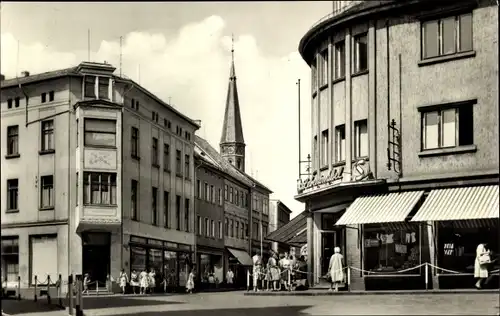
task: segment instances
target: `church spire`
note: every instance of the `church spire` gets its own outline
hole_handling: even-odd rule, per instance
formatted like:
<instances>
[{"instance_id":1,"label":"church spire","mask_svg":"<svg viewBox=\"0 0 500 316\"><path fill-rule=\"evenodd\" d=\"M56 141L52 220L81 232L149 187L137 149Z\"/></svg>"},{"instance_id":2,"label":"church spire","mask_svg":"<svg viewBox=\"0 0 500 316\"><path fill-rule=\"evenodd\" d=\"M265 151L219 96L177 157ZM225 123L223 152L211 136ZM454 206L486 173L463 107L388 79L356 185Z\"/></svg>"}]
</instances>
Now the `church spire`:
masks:
<instances>
[{"instance_id":1,"label":"church spire","mask_svg":"<svg viewBox=\"0 0 500 316\"><path fill-rule=\"evenodd\" d=\"M232 55L229 81L224 118L220 146L221 155L229 162L241 171L245 171L245 145L242 126L236 80L234 61L234 37L232 37L232 44L231 55Z\"/></svg>"}]
</instances>

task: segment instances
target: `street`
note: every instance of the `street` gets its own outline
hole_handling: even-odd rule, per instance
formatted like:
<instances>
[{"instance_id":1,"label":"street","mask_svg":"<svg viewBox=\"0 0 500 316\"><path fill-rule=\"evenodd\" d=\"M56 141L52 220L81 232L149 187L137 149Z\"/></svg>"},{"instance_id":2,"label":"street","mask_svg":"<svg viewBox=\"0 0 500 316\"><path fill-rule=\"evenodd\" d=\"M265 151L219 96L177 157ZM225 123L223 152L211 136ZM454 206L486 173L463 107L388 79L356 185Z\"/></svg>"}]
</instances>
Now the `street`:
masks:
<instances>
[{"instance_id":1,"label":"street","mask_svg":"<svg viewBox=\"0 0 500 316\"><path fill-rule=\"evenodd\" d=\"M462 315L498 315L499 309L498 293L490 293L470 295L460 294L381 295L319 296L244 296L242 292L231 292L227 293L202 293L190 295L179 295L140 297L127 296L93 297L87 297L85 303L85 315L90 316L134 315L142 316L199 315L202 310L204 315L213 316L237 315L241 316L252 315L267 316L284 315L358 315L362 314L379 315L426 315L433 314ZM67 312L63 310L20 312L8 309L6 304L2 304L5 313L12 315L25 315L66 316Z\"/></svg>"}]
</instances>

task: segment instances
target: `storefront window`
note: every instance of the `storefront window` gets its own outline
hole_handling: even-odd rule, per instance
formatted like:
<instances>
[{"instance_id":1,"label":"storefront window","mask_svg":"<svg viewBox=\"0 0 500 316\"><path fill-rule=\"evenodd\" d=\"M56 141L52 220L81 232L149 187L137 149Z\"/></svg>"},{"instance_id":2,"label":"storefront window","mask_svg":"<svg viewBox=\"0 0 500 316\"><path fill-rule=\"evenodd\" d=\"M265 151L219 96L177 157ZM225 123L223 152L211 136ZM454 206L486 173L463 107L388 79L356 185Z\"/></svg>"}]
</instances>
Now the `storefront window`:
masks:
<instances>
[{"instance_id":1,"label":"storefront window","mask_svg":"<svg viewBox=\"0 0 500 316\"><path fill-rule=\"evenodd\" d=\"M188 270L189 270L188 266L189 260L188 258L189 254L185 253L178 253L179 258L178 260L179 282L178 282L181 287L185 286L187 281L187 277L189 272Z\"/></svg>"},{"instance_id":2,"label":"storefront window","mask_svg":"<svg viewBox=\"0 0 500 316\"><path fill-rule=\"evenodd\" d=\"M2 247L1 267L2 275L2 281L12 282L16 282L19 274L19 256L18 237L13 238L11 237L3 237L1 241Z\"/></svg>"},{"instance_id":3,"label":"storefront window","mask_svg":"<svg viewBox=\"0 0 500 316\"><path fill-rule=\"evenodd\" d=\"M176 252L168 251L164 251L164 275L166 275L167 285L169 287L173 287L177 286L178 282L178 273L177 258L177 254Z\"/></svg>"},{"instance_id":4,"label":"storefront window","mask_svg":"<svg viewBox=\"0 0 500 316\"><path fill-rule=\"evenodd\" d=\"M389 273L388 274L418 266L420 263L420 237L418 225L404 225L399 228L375 227L365 226L364 231L364 269L379 274ZM416 269L402 273L411 274L419 274L420 270Z\"/></svg>"},{"instance_id":5,"label":"storefront window","mask_svg":"<svg viewBox=\"0 0 500 316\"><path fill-rule=\"evenodd\" d=\"M136 270L138 273L146 269L146 249L138 247L130 247L131 255L131 266L130 264L131 271Z\"/></svg>"},{"instance_id":6,"label":"storefront window","mask_svg":"<svg viewBox=\"0 0 500 316\"><path fill-rule=\"evenodd\" d=\"M212 274L212 269L210 259L210 255L206 254L200 254L200 281L203 283L208 283L208 277L211 272Z\"/></svg>"},{"instance_id":7,"label":"storefront window","mask_svg":"<svg viewBox=\"0 0 500 316\"><path fill-rule=\"evenodd\" d=\"M498 232L498 224L489 226L471 227L472 220L460 224L461 220L448 224L448 227L438 227L438 266L450 270L462 273L474 273L474 266L477 246L481 243L487 243L487 246L493 254L492 259L499 253ZM491 269L493 270L500 268L500 266L497 259L495 266Z\"/></svg>"},{"instance_id":8,"label":"storefront window","mask_svg":"<svg viewBox=\"0 0 500 316\"><path fill-rule=\"evenodd\" d=\"M158 249L149 249L149 257L148 268L150 269L154 269L154 270L159 277L162 273L162 267L163 261L162 250Z\"/></svg>"},{"instance_id":9,"label":"storefront window","mask_svg":"<svg viewBox=\"0 0 500 316\"><path fill-rule=\"evenodd\" d=\"M210 283L210 275L212 275L214 283L219 283L223 281L223 269L222 256L218 255L200 254L199 258L200 268L199 275L201 283Z\"/></svg>"}]
</instances>

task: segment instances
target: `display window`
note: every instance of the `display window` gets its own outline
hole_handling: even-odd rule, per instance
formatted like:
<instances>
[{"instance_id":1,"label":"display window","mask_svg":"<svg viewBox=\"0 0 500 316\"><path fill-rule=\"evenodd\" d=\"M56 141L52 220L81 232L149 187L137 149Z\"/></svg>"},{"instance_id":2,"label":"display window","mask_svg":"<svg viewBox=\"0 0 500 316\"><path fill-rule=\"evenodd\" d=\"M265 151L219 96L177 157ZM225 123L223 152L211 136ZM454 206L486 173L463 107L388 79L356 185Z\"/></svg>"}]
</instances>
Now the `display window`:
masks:
<instances>
[{"instance_id":1,"label":"display window","mask_svg":"<svg viewBox=\"0 0 500 316\"><path fill-rule=\"evenodd\" d=\"M131 266L130 264L131 271L136 270L138 274L139 273L146 269L146 256L147 252L146 249L139 247L130 247L131 255Z\"/></svg>"},{"instance_id":2,"label":"display window","mask_svg":"<svg viewBox=\"0 0 500 316\"><path fill-rule=\"evenodd\" d=\"M163 272L166 277L167 286L169 287L173 287L177 286L178 282L178 264L177 253L172 251L164 251L164 267Z\"/></svg>"},{"instance_id":3,"label":"display window","mask_svg":"<svg viewBox=\"0 0 500 316\"><path fill-rule=\"evenodd\" d=\"M363 233L364 253L364 270L369 271L364 273L368 275L372 272L380 275L397 273L404 274L420 274L419 269L410 269L417 266L421 263L420 248L420 226L407 224L396 227L372 226L365 225Z\"/></svg>"}]
</instances>

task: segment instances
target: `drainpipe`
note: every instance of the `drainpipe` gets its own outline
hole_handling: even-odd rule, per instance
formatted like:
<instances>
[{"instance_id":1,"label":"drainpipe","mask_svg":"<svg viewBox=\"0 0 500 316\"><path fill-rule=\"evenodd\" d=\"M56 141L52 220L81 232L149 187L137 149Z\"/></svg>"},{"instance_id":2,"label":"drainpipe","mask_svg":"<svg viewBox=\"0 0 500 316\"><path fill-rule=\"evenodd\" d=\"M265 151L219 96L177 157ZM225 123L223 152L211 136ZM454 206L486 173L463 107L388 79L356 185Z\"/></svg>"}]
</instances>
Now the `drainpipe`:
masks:
<instances>
[{"instance_id":1,"label":"drainpipe","mask_svg":"<svg viewBox=\"0 0 500 316\"><path fill-rule=\"evenodd\" d=\"M71 213L72 215L71 204L71 186L72 188L71 179L71 165L72 161L70 151L71 153L71 137L72 133L70 132L71 122L71 78L72 77L68 76L68 108L69 106L68 113L68 162L68 204L67 202L68 208L68 251L67 255L68 259L68 278L72 273L71 266L72 268L71 259L71 244L72 240L71 236L72 234L71 224L72 218ZM79 190L80 186L77 186L77 190ZM27 126L27 120L26 123ZM79 194L76 195L79 196Z\"/></svg>"}]
</instances>

